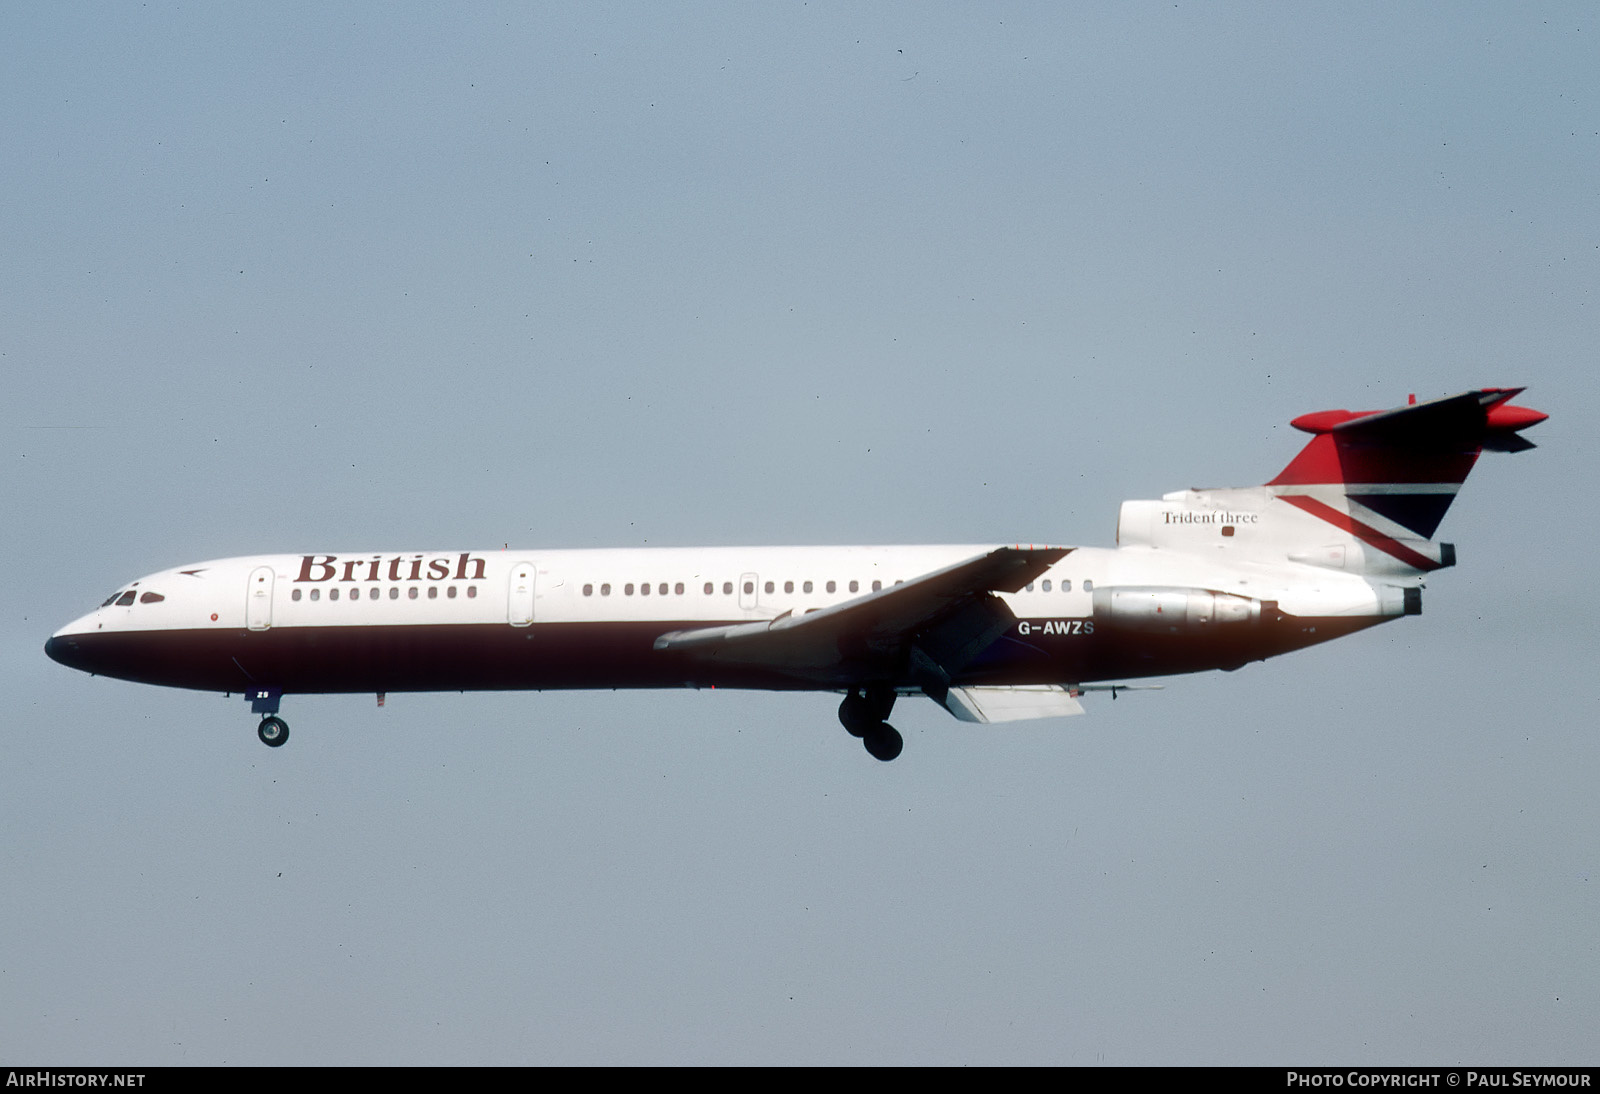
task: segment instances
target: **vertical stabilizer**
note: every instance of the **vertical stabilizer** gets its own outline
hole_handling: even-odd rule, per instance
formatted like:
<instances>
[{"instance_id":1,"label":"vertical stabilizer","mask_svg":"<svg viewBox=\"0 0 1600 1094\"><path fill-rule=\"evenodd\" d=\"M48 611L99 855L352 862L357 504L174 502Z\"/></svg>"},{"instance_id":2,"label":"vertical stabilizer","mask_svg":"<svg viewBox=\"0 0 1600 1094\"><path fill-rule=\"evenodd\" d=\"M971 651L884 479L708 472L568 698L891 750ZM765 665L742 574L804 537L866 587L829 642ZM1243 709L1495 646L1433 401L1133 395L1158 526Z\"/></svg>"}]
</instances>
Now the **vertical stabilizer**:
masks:
<instances>
[{"instance_id":1,"label":"vertical stabilizer","mask_svg":"<svg viewBox=\"0 0 1600 1094\"><path fill-rule=\"evenodd\" d=\"M1185 491L1165 496L1161 502L1126 502L1119 528L1119 542L1266 561L1280 559L1382 578L1416 579L1430 571L1455 564L1454 548L1432 538L1483 449L1516 452L1535 447L1518 432L1546 419L1545 413L1509 404L1522 388L1488 388L1385 411L1325 411L1296 417L1291 424L1314 437L1284 470L1263 487Z\"/></svg>"},{"instance_id":2,"label":"vertical stabilizer","mask_svg":"<svg viewBox=\"0 0 1600 1094\"><path fill-rule=\"evenodd\" d=\"M1431 539L1484 446L1516 451L1534 447L1516 432L1544 420L1542 412L1508 405L1521 388L1485 389L1381 412L1328 411L1300 416L1290 424L1316 436L1268 486L1279 497L1323 517L1323 505L1342 497L1350 504L1333 506L1354 524L1369 516L1421 539Z\"/></svg>"},{"instance_id":3,"label":"vertical stabilizer","mask_svg":"<svg viewBox=\"0 0 1600 1094\"><path fill-rule=\"evenodd\" d=\"M1517 432L1546 419L1543 413L1509 403L1523 388L1488 388L1380 412L1328 411L1296 417L1291 424L1315 437L1268 486L1273 495L1361 543L1368 557L1386 556L1404 568L1423 572L1454 564L1453 547L1429 543L1483 448L1517 452L1534 447Z\"/></svg>"}]
</instances>

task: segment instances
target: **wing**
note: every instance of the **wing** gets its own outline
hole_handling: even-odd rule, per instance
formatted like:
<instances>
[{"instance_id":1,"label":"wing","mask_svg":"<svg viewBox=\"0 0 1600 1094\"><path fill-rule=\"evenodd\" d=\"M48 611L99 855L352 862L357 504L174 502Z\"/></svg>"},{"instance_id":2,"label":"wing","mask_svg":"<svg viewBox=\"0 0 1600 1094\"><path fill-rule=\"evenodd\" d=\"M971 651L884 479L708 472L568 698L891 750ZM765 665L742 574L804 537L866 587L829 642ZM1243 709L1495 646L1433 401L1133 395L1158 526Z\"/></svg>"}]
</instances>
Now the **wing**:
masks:
<instances>
[{"instance_id":1,"label":"wing","mask_svg":"<svg viewBox=\"0 0 1600 1094\"><path fill-rule=\"evenodd\" d=\"M1004 547L840 604L800 614L786 613L771 620L671 632L657 637L654 648L717 664L768 669L808 682L842 687L868 681L903 681L921 686L948 686L949 674L958 671L1017 621L995 592L1018 592L1069 553L1071 549Z\"/></svg>"}]
</instances>

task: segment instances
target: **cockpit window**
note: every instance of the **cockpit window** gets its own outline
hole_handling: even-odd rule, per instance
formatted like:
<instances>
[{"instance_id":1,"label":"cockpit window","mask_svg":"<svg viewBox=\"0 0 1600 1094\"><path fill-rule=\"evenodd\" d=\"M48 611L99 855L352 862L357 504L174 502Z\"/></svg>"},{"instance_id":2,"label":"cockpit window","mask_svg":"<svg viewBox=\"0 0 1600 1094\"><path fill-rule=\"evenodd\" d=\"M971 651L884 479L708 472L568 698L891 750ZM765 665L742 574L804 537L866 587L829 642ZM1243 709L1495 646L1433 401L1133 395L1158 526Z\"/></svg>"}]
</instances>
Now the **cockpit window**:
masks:
<instances>
[{"instance_id":1,"label":"cockpit window","mask_svg":"<svg viewBox=\"0 0 1600 1094\"><path fill-rule=\"evenodd\" d=\"M122 594L122 589L112 594L102 603L101 607L111 606Z\"/></svg>"},{"instance_id":2,"label":"cockpit window","mask_svg":"<svg viewBox=\"0 0 1600 1094\"><path fill-rule=\"evenodd\" d=\"M135 591L130 589L119 596L115 602L117 606L129 606L134 603L136 595Z\"/></svg>"},{"instance_id":3,"label":"cockpit window","mask_svg":"<svg viewBox=\"0 0 1600 1094\"><path fill-rule=\"evenodd\" d=\"M140 594L139 601L142 604L148 604L161 602L165 599L163 595L152 591L148 591Z\"/></svg>"}]
</instances>

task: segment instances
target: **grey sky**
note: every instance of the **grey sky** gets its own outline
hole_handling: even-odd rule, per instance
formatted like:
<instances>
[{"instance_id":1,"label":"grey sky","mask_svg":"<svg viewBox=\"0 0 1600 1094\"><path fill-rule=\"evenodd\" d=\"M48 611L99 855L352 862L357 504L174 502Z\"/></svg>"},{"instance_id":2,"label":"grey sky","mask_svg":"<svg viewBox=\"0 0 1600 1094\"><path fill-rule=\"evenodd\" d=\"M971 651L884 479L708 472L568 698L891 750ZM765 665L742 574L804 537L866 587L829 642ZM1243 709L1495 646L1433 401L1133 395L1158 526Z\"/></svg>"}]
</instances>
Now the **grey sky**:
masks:
<instances>
[{"instance_id":1,"label":"grey sky","mask_svg":"<svg viewBox=\"0 0 1600 1094\"><path fill-rule=\"evenodd\" d=\"M0 438L0 553L13 575L0 626L0 1061L73 1063L856 1062L993 1063L1590 1062L1600 1026L1592 506L1600 254L1600 28L1587 5L614 5L190 7L156 3L0 10ZM46 661L42 641L127 579L181 562L272 551L854 542L1111 542L1118 502L1190 486L1259 484L1295 454L1294 415L1504 384L1552 415L1524 456L1486 456L1441 530L1462 561L1429 583L1424 616L1239 672L1173 680L1165 692L1090 700L1087 718L978 730L909 700L895 711L906 755L877 765L839 728L830 696L683 692L292 698L290 747L266 751L243 701L88 678Z\"/></svg>"}]
</instances>

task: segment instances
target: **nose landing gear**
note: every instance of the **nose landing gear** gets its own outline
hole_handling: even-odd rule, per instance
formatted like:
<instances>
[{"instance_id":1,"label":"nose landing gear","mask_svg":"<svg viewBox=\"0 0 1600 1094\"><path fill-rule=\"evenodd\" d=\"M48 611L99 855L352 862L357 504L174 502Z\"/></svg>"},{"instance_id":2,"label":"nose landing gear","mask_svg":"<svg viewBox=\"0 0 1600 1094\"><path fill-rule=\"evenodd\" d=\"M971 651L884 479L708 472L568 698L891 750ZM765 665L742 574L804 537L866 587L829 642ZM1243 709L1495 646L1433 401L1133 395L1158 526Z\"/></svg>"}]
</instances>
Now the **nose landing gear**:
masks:
<instances>
[{"instance_id":1,"label":"nose landing gear","mask_svg":"<svg viewBox=\"0 0 1600 1094\"><path fill-rule=\"evenodd\" d=\"M258 725L258 736L262 743L273 748L281 747L289 738L289 729L287 723L277 716L281 698L281 690L274 688L258 688L246 692L245 697L251 702L253 713L266 715Z\"/></svg>"},{"instance_id":2,"label":"nose landing gear","mask_svg":"<svg viewBox=\"0 0 1600 1094\"><path fill-rule=\"evenodd\" d=\"M289 738L289 728L283 720L275 716L268 716L261 721L258 727L258 736L263 743L272 748L281 747Z\"/></svg>"}]
</instances>

